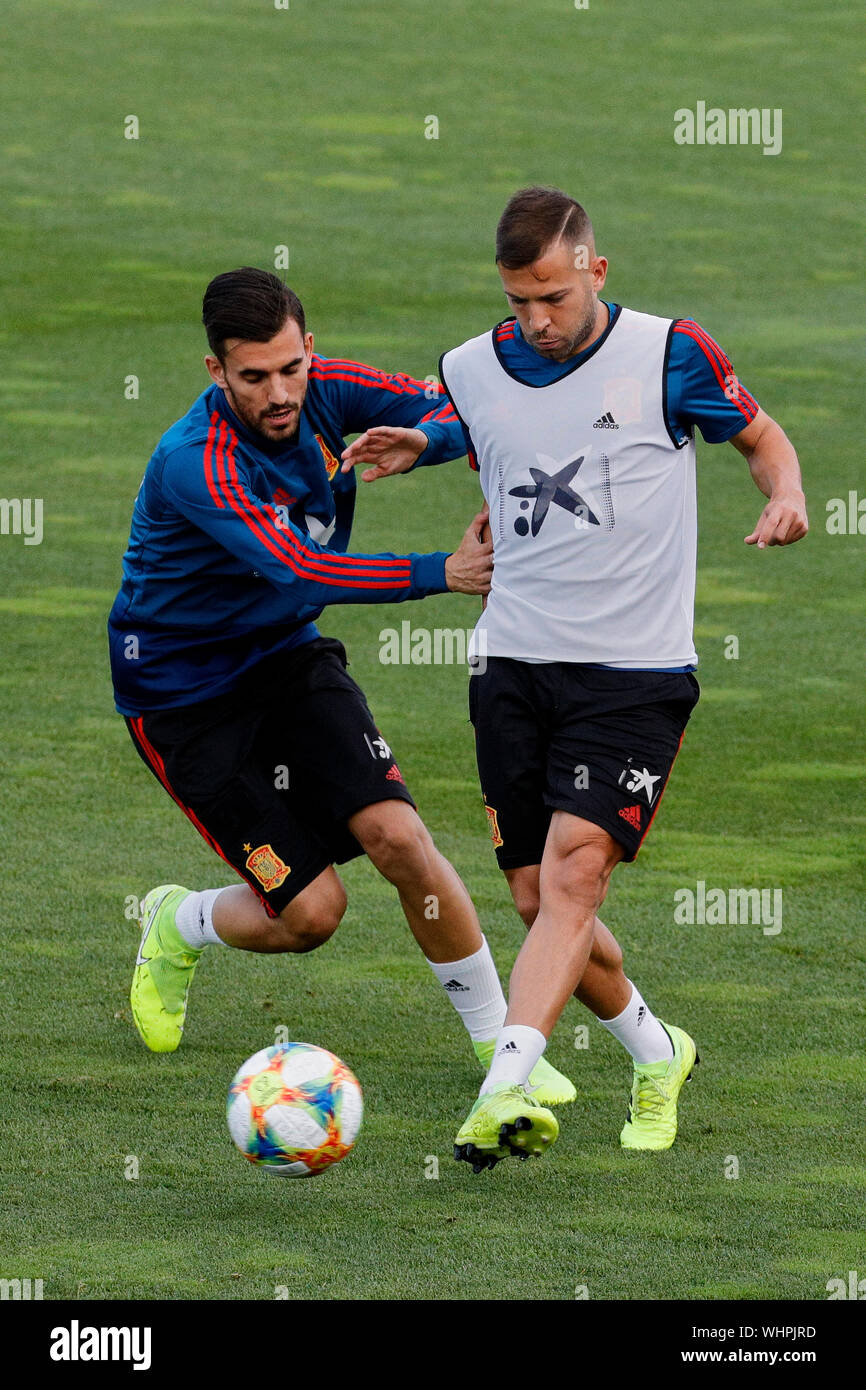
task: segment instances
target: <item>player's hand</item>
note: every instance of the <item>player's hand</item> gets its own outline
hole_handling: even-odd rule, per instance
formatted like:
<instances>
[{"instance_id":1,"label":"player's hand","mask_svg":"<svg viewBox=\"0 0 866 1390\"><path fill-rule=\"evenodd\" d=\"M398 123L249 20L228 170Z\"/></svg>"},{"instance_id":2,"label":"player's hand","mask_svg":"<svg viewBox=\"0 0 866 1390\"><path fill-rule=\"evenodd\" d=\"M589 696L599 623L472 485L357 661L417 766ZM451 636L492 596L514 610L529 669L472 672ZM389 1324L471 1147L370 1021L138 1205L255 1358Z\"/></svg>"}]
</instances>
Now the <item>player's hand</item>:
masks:
<instances>
[{"instance_id":1,"label":"player's hand","mask_svg":"<svg viewBox=\"0 0 866 1390\"><path fill-rule=\"evenodd\" d=\"M746 544L756 544L759 549L768 546L790 544L804 537L809 529L804 494L799 490L773 496L766 505L753 532L744 538Z\"/></svg>"},{"instance_id":2,"label":"player's hand","mask_svg":"<svg viewBox=\"0 0 866 1390\"><path fill-rule=\"evenodd\" d=\"M422 430L414 428L379 426L365 431L343 451L341 472L348 473L355 465L365 463L374 465L363 472L362 479L366 482L408 471L428 445L428 437Z\"/></svg>"},{"instance_id":3,"label":"player's hand","mask_svg":"<svg viewBox=\"0 0 866 1390\"><path fill-rule=\"evenodd\" d=\"M486 505L473 519L466 531L458 549L447 558L445 566L446 580L450 591L486 595L490 590L493 567L493 546L488 525L489 510ZM487 539L481 540L481 534L487 528Z\"/></svg>"},{"instance_id":4,"label":"player's hand","mask_svg":"<svg viewBox=\"0 0 866 1390\"><path fill-rule=\"evenodd\" d=\"M485 506L484 513L487 519L485 521L479 532L479 536L482 542L492 541L492 533L489 522L489 507ZM482 596L481 608L482 612L486 609L488 598L488 594Z\"/></svg>"}]
</instances>

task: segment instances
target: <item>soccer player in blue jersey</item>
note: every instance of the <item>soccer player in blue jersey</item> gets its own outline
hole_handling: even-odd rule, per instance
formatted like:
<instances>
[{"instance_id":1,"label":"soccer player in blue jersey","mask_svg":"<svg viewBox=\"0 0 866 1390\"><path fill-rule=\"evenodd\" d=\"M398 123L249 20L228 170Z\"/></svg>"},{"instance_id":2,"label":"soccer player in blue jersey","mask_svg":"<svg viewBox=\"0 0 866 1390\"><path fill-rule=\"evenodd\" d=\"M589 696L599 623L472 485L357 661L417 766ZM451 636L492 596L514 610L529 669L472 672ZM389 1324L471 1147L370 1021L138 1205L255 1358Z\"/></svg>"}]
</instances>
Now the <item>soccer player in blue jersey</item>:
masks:
<instances>
[{"instance_id":1,"label":"soccer player in blue jersey","mask_svg":"<svg viewBox=\"0 0 866 1390\"><path fill-rule=\"evenodd\" d=\"M699 692L692 632L696 547L695 426L709 443L731 442L746 459L756 485L769 499L746 543L761 548L793 544L808 530L799 467L792 443L737 379L727 355L694 319L659 319L602 299L608 261L596 253L592 226L584 209L561 190L533 186L510 199L497 228L496 260L511 314L492 330L444 354L440 375L463 424L470 463L479 468L496 552L492 588L475 636L485 653L484 669L470 680L470 704L481 784L499 864L529 932L511 975L508 1011L481 1094L457 1137L454 1154L480 1170L511 1154L539 1153L557 1137L557 1122L525 1085L571 993L590 1008L633 1058L633 1085L621 1144L628 1149L668 1149L676 1136L678 1095L696 1060L695 1043L683 1029L661 1023L623 971L621 948L597 915L616 864L633 860L652 823ZM401 470L393 459L376 476Z\"/></svg>"},{"instance_id":2,"label":"soccer player in blue jersey","mask_svg":"<svg viewBox=\"0 0 866 1390\"><path fill-rule=\"evenodd\" d=\"M364 853L397 889L409 926L470 1034L483 1064L506 1014L504 995L470 898L456 872L437 850L417 811L392 751L348 671L343 644L320 634L314 622L328 602L389 603L450 591L483 594L489 589L492 546L478 538L484 515L476 516L455 553L368 554L347 553L355 496L355 477L339 469L346 434L362 431L352 457L386 467L457 457L464 449L461 429L443 393L430 400L424 382L315 353L300 301L275 275L249 267L215 277L202 304L212 384L158 443L137 496L121 586L108 621L116 705L145 764L217 854L244 882L196 891L168 883L149 891L141 906L141 942L131 990L132 1013L144 1042L154 1051L174 1051L181 1041L192 974L205 946L223 944L257 952L306 952L333 934L347 906L335 865ZM574 1086L544 1061L534 1078L551 1104L574 1099Z\"/></svg>"}]
</instances>

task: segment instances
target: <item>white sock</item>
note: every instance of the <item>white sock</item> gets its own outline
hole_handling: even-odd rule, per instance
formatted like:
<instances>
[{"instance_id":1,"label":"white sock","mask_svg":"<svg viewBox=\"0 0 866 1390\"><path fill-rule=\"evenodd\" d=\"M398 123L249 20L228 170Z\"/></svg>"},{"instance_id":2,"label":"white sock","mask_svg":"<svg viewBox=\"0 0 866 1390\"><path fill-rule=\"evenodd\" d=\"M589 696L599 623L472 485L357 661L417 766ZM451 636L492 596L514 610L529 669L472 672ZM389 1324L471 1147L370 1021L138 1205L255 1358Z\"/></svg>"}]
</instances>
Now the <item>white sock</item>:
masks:
<instances>
[{"instance_id":1,"label":"white sock","mask_svg":"<svg viewBox=\"0 0 866 1390\"><path fill-rule=\"evenodd\" d=\"M530 1026L513 1024L503 1026L496 1041L493 1060L479 1094L484 1095L498 1084L524 1085L547 1045L547 1040L542 1032Z\"/></svg>"},{"instance_id":2,"label":"white sock","mask_svg":"<svg viewBox=\"0 0 866 1390\"><path fill-rule=\"evenodd\" d=\"M448 963L427 962L445 990L473 1040L489 1040L496 1037L505 1019L507 1006L493 959L486 939L482 937L482 946L475 954L462 960Z\"/></svg>"},{"instance_id":3,"label":"white sock","mask_svg":"<svg viewBox=\"0 0 866 1390\"><path fill-rule=\"evenodd\" d=\"M673 1047L670 1037L660 1022L649 1009L636 987L629 981L632 986L632 994L628 1004L621 1014L610 1020L599 1019L600 1023L619 1040L637 1063L648 1063L670 1060L673 1056Z\"/></svg>"},{"instance_id":4,"label":"white sock","mask_svg":"<svg viewBox=\"0 0 866 1390\"><path fill-rule=\"evenodd\" d=\"M216 932L213 925L212 916L214 902L223 889L207 889L201 892L191 892L180 905L176 914L176 923L179 933L188 944L196 949L201 949L207 944L225 944Z\"/></svg>"}]
</instances>

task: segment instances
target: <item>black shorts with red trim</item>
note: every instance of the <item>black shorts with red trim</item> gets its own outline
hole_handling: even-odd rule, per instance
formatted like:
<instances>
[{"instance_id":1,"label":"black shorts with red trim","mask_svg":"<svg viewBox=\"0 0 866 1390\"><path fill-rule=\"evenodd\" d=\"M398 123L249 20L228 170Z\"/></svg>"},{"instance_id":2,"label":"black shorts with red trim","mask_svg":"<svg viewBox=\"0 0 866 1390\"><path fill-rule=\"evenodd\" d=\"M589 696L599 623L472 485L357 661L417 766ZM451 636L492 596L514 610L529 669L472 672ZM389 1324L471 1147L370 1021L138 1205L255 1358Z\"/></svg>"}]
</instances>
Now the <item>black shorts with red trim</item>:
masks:
<instances>
[{"instance_id":1,"label":"black shorts with red trim","mask_svg":"<svg viewBox=\"0 0 866 1390\"><path fill-rule=\"evenodd\" d=\"M700 690L693 674L614 669L567 662L535 663L489 656L484 670L472 675L469 687L470 716L475 729L477 761L484 800L499 865L503 870L541 863L552 812L558 808L602 827L623 847L626 862L634 859L655 815Z\"/></svg>"},{"instance_id":2,"label":"black shorts with red trim","mask_svg":"<svg viewBox=\"0 0 866 1390\"><path fill-rule=\"evenodd\" d=\"M210 845L256 892L271 916L275 916L329 865L347 861L365 852L347 827L347 820L364 806L394 798L415 806L389 746L378 730L361 689L347 672L345 649L339 641L321 637L260 663L229 692L194 705L128 717L126 723L140 756Z\"/></svg>"}]
</instances>

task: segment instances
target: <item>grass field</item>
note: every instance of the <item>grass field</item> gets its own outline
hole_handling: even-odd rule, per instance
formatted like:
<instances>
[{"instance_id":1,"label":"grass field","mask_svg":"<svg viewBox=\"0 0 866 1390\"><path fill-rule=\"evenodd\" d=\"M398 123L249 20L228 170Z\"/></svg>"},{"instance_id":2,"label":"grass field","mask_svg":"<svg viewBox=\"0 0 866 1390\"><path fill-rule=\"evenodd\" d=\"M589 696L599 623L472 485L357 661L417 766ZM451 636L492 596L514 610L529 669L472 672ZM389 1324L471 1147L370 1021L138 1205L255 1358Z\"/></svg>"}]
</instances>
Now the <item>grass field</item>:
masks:
<instances>
[{"instance_id":1,"label":"grass field","mask_svg":"<svg viewBox=\"0 0 866 1390\"><path fill-rule=\"evenodd\" d=\"M827 1279L866 1269L864 1113L864 537L826 533L825 501L864 486L858 359L863 318L862 187L855 180L856 9L759 0L651 6L632 0L577 11L564 0L378 4L201 0L6 2L4 67L0 440L3 496L44 498L43 544L1 535L3 1118L0 1128L0 1276L44 1278L46 1298L274 1298L434 1299L606 1299L824 1298ZM573 1004L548 1049L580 1089L551 1158L475 1177L449 1158L452 1138L479 1081L463 1033L409 936L393 894L365 861L345 869L351 908L336 938L311 957L257 957L213 949L198 972L184 1045L174 1057L148 1056L131 1025L127 995L137 936L123 903L165 879L203 886L225 882L222 868L142 767L112 706L104 632L140 475L158 437L203 387L200 293L211 275L241 263L268 265L282 243L320 350L426 376L442 351L504 315L490 248L497 214L517 185L556 182L587 203L610 263L609 293L638 310L695 317L728 349L746 385L795 440L804 466L813 532L800 546L760 553L743 545L762 503L732 448L699 445L701 519L697 627L703 695L663 808L637 864L617 871L604 915L626 947L627 967L653 1008L696 1035L704 1063L685 1097L676 1148L655 1158L623 1155L618 1143L631 1067L614 1041ZM523 936L492 856L476 782L462 669L381 666L378 631L394 623L471 627L478 602L448 595L409 608L331 609L320 625L341 638L439 845L466 878L504 976ZM365 1086L366 1124L352 1158L314 1183L272 1183L248 1169L230 1147L223 1117L226 1085L242 1059L271 1040L277 1023L344 1056ZM477 504L476 475L459 463L360 490L357 549L453 547ZM672 113L696 103L783 109L784 150L676 146ZM673 893L696 884L783 889L784 927L676 925ZM123 398L128 375L140 378L140 399ZM128 115L139 117L139 140L123 138ZM573 1047L580 1023L590 1024L588 1049ZM739 637L739 660L724 659L727 636ZM439 140L424 138L427 116L439 118Z\"/></svg>"}]
</instances>

